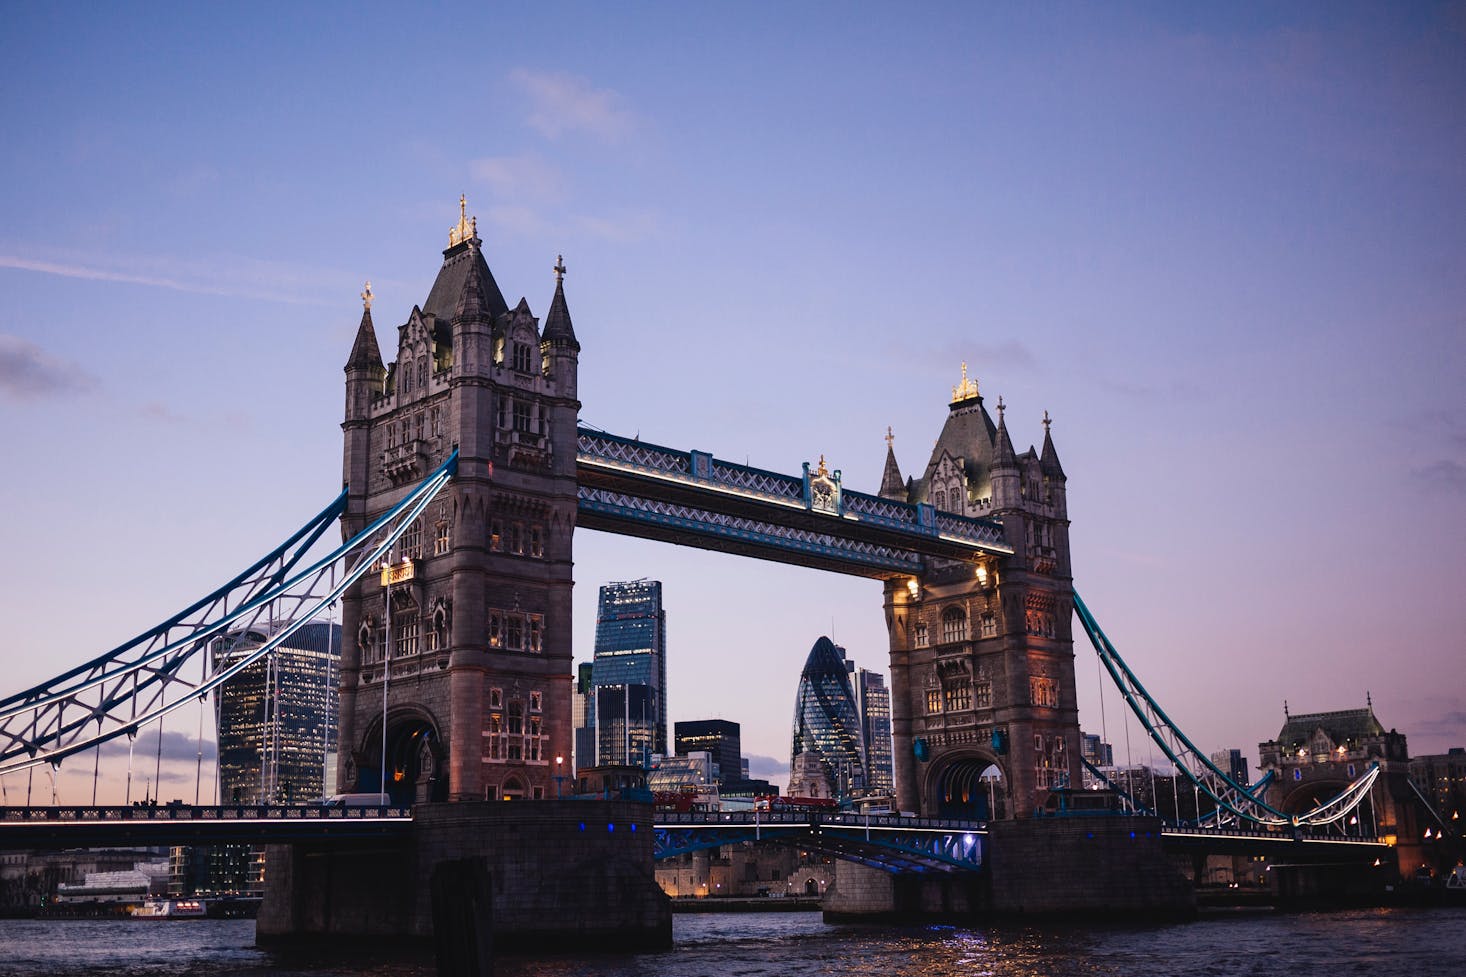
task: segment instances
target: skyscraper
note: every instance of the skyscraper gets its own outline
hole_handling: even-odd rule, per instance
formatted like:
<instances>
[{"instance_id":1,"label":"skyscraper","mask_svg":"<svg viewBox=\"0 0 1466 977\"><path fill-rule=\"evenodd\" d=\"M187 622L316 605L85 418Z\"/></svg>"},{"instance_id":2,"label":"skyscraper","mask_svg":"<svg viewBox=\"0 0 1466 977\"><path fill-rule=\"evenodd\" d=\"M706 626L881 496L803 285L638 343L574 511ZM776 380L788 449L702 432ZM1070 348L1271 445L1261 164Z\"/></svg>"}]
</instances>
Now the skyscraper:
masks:
<instances>
[{"instance_id":1,"label":"skyscraper","mask_svg":"<svg viewBox=\"0 0 1466 977\"><path fill-rule=\"evenodd\" d=\"M866 764L866 791L873 795L891 795L894 790L890 694L882 674L860 667L853 673L855 700L859 716Z\"/></svg>"},{"instance_id":2,"label":"skyscraper","mask_svg":"<svg viewBox=\"0 0 1466 977\"><path fill-rule=\"evenodd\" d=\"M677 722L674 727L674 748L677 756L686 756L703 750L710 754L718 769L717 779L720 784L727 784L747 778L742 769L741 746L741 727L737 722L716 719Z\"/></svg>"},{"instance_id":3,"label":"skyscraper","mask_svg":"<svg viewBox=\"0 0 1466 977\"><path fill-rule=\"evenodd\" d=\"M666 703L666 628L660 581L641 580L609 583L600 588L592 680L597 753L595 765L622 763L649 767L653 755L667 753Z\"/></svg>"},{"instance_id":4,"label":"skyscraper","mask_svg":"<svg viewBox=\"0 0 1466 977\"><path fill-rule=\"evenodd\" d=\"M800 678L796 698L792 729L790 794L801 796L846 796L863 793L865 788L865 754L859 714L843 651L827 637L821 636L810 651Z\"/></svg>"},{"instance_id":5,"label":"skyscraper","mask_svg":"<svg viewBox=\"0 0 1466 977\"><path fill-rule=\"evenodd\" d=\"M267 657L250 665L219 689L216 696L220 803L302 803L319 798L334 786L326 783L326 768L334 768L341 626L312 622L304 625ZM214 640L211 649L214 670L221 671L248 656L284 627L285 623L232 632Z\"/></svg>"},{"instance_id":6,"label":"skyscraper","mask_svg":"<svg viewBox=\"0 0 1466 977\"><path fill-rule=\"evenodd\" d=\"M592 662L581 662L577 668L572 700L572 722L574 733L573 769L593 766L595 762L595 730L592 693L593 684L592 680L593 666Z\"/></svg>"}]
</instances>

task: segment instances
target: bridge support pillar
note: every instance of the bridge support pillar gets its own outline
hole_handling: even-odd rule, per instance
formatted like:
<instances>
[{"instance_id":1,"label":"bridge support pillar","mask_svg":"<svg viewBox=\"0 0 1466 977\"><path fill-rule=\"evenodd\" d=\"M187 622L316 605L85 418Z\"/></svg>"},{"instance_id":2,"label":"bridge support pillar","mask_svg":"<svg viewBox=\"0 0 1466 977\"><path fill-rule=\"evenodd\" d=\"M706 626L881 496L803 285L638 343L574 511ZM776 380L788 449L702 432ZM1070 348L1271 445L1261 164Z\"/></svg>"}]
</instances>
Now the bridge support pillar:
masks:
<instances>
[{"instance_id":1,"label":"bridge support pillar","mask_svg":"<svg viewBox=\"0 0 1466 977\"><path fill-rule=\"evenodd\" d=\"M845 860L835 862L835 883L827 892L822 907L826 922L870 921L959 920L972 918L986 906L986 895L981 877L975 873L892 873Z\"/></svg>"},{"instance_id":2,"label":"bridge support pillar","mask_svg":"<svg viewBox=\"0 0 1466 977\"><path fill-rule=\"evenodd\" d=\"M256 925L260 944L301 942L358 946L365 940L422 945L433 936L432 878L438 866L462 859L476 859L491 881L492 939L495 949L529 948L652 949L671 945L671 903L656 885L652 870L653 830L649 805L625 802L549 801L524 803L490 802L418 805L409 837L382 841L321 841L267 849L266 894Z\"/></svg>"},{"instance_id":3,"label":"bridge support pillar","mask_svg":"<svg viewBox=\"0 0 1466 977\"><path fill-rule=\"evenodd\" d=\"M994 912L1013 914L1058 914L1188 916L1195 912L1195 891L1190 881L1176 868L1162 846L1160 819L1122 816L1075 817L993 822L989 827L988 865Z\"/></svg>"}]
</instances>

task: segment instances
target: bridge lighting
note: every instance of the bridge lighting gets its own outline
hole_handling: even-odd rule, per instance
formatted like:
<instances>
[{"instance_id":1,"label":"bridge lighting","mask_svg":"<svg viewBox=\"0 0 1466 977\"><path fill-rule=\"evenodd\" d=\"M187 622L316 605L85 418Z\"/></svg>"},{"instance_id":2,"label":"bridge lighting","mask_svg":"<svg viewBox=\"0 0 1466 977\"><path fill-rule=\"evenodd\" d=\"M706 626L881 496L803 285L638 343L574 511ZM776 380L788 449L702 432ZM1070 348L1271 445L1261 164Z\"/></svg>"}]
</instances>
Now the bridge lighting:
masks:
<instances>
[{"instance_id":1,"label":"bridge lighting","mask_svg":"<svg viewBox=\"0 0 1466 977\"><path fill-rule=\"evenodd\" d=\"M976 569L976 577L980 586L987 587L989 574L985 564L979 563Z\"/></svg>"},{"instance_id":2,"label":"bridge lighting","mask_svg":"<svg viewBox=\"0 0 1466 977\"><path fill-rule=\"evenodd\" d=\"M974 844L975 840L975 836L971 833L964 834L964 841L966 845L970 847Z\"/></svg>"},{"instance_id":3,"label":"bridge lighting","mask_svg":"<svg viewBox=\"0 0 1466 977\"><path fill-rule=\"evenodd\" d=\"M915 599L919 597L920 591L920 586L918 581L915 577L907 579L907 587L911 598Z\"/></svg>"}]
</instances>

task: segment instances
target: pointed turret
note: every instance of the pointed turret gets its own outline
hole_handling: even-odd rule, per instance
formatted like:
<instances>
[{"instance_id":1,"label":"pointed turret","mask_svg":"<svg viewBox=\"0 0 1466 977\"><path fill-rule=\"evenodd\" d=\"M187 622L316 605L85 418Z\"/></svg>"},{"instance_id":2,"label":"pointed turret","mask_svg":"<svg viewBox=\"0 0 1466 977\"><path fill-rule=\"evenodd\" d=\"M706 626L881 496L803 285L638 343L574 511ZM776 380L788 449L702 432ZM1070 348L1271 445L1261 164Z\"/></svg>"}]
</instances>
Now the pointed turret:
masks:
<instances>
[{"instance_id":1,"label":"pointed turret","mask_svg":"<svg viewBox=\"0 0 1466 977\"><path fill-rule=\"evenodd\" d=\"M559 255L555 266L556 278L556 288L542 334L542 342L558 345L569 345L579 350L563 289L563 276L566 270L563 261L563 255Z\"/></svg>"},{"instance_id":2,"label":"pointed turret","mask_svg":"<svg viewBox=\"0 0 1466 977\"><path fill-rule=\"evenodd\" d=\"M1006 408L1000 395L998 402L999 421L995 437L994 450L993 469L1014 469L1018 468L1015 450L1005 424L1005 412Z\"/></svg>"},{"instance_id":3,"label":"pointed turret","mask_svg":"<svg viewBox=\"0 0 1466 977\"><path fill-rule=\"evenodd\" d=\"M901 474L894 452L893 443L895 438L889 425L886 437L888 449L881 485L878 493L880 497L903 501L907 500L907 493L906 484Z\"/></svg>"},{"instance_id":4,"label":"pointed turret","mask_svg":"<svg viewBox=\"0 0 1466 977\"><path fill-rule=\"evenodd\" d=\"M371 370L382 371L384 366L377 339L371 314L371 306L372 294L369 281L362 294L364 309L355 341L345 368L347 372L354 370Z\"/></svg>"},{"instance_id":5,"label":"pointed turret","mask_svg":"<svg viewBox=\"0 0 1466 977\"><path fill-rule=\"evenodd\" d=\"M480 269L481 262L473 261L468 266L452 317L455 322L486 321L492 317L492 313L484 285L483 274Z\"/></svg>"},{"instance_id":6,"label":"pointed turret","mask_svg":"<svg viewBox=\"0 0 1466 977\"><path fill-rule=\"evenodd\" d=\"M1045 410L1043 422L1045 429L1045 434L1040 461L1040 467L1046 476L1051 478L1066 479L1051 437L1050 431L1051 419Z\"/></svg>"},{"instance_id":7,"label":"pointed turret","mask_svg":"<svg viewBox=\"0 0 1466 977\"><path fill-rule=\"evenodd\" d=\"M1000 512L1014 509L1022 505L1022 492L1019 465L1005 421L1006 407L1000 395L997 402L999 419L994 439L993 458L991 466L992 496L994 512Z\"/></svg>"}]
</instances>

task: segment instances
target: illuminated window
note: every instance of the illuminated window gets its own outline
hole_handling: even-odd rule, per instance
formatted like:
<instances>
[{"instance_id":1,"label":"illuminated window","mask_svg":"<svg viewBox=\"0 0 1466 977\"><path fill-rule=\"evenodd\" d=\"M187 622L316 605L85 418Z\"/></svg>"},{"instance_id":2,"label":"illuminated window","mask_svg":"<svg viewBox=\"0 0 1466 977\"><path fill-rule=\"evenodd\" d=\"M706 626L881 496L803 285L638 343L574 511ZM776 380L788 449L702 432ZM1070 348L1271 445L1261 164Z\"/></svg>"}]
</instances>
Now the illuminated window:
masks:
<instances>
[{"instance_id":1,"label":"illuminated window","mask_svg":"<svg viewBox=\"0 0 1466 977\"><path fill-rule=\"evenodd\" d=\"M530 556L536 558L543 558L543 528L537 525L533 525L530 529L529 546Z\"/></svg>"},{"instance_id":2,"label":"illuminated window","mask_svg":"<svg viewBox=\"0 0 1466 977\"><path fill-rule=\"evenodd\" d=\"M532 691L530 694L530 708L531 712L540 712L542 709L543 693L538 691Z\"/></svg>"},{"instance_id":3,"label":"illuminated window","mask_svg":"<svg viewBox=\"0 0 1466 977\"><path fill-rule=\"evenodd\" d=\"M926 708L928 713L938 713L942 711L941 690L931 689L926 691Z\"/></svg>"},{"instance_id":4,"label":"illuminated window","mask_svg":"<svg viewBox=\"0 0 1466 977\"><path fill-rule=\"evenodd\" d=\"M945 711L963 711L972 709L972 690L970 684L966 682L961 682L945 689L944 694Z\"/></svg>"},{"instance_id":5,"label":"illuminated window","mask_svg":"<svg viewBox=\"0 0 1466 977\"><path fill-rule=\"evenodd\" d=\"M529 639L528 650L532 652L540 652L542 648L543 621L541 615L530 615L528 622L529 626L528 635Z\"/></svg>"},{"instance_id":6,"label":"illuminated window","mask_svg":"<svg viewBox=\"0 0 1466 977\"><path fill-rule=\"evenodd\" d=\"M501 708L503 699L502 696L502 689L498 688L491 688L489 694L489 703L491 708Z\"/></svg>"},{"instance_id":7,"label":"illuminated window","mask_svg":"<svg viewBox=\"0 0 1466 977\"><path fill-rule=\"evenodd\" d=\"M395 622L397 626L395 654L400 656L415 655L419 650L419 640L420 630L419 617L417 613L403 614Z\"/></svg>"},{"instance_id":8,"label":"illuminated window","mask_svg":"<svg viewBox=\"0 0 1466 977\"><path fill-rule=\"evenodd\" d=\"M960 608L950 607L944 611L942 619L943 633L943 643L953 643L967 640L966 616Z\"/></svg>"},{"instance_id":9,"label":"illuminated window","mask_svg":"<svg viewBox=\"0 0 1466 977\"><path fill-rule=\"evenodd\" d=\"M401 538L401 552L404 560L421 558L422 552L422 529L420 520L414 520L405 532Z\"/></svg>"},{"instance_id":10,"label":"illuminated window","mask_svg":"<svg viewBox=\"0 0 1466 977\"><path fill-rule=\"evenodd\" d=\"M1051 678L1039 677L1030 677L1030 683L1031 703L1036 706L1047 707L1057 707L1057 681Z\"/></svg>"},{"instance_id":11,"label":"illuminated window","mask_svg":"<svg viewBox=\"0 0 1466 977\"><path fill-rule=\"evenodd\" d=\"M503 525L501 521L497 519L493 519L490 523L490 532L489 547L492 552L500 552L503 548Z\"/></svg>"},{"instance_id":12,"label":"illuminated window","mask_svg":"<svg viewBox=\"0 0 1466 977\"><path fill-rule=\"evenodd\" d=\"M525 373L532 373L532 360L531 347L524 343L513 343L513 369L518 372Z\"/></svg>"},{"instance_id":13,"label":"illuminated window","mask_svg":"<svg viewBox=\"0 0 1466 977\"><path fill-rule=\"evenodd\" d=\"M491 648L503 647L504 639L504 632L503 617L500 611L491 611L489 615L488 642Z\"/></svg>"},{"instance_id":14,"label":"illuminated window","mask_svg":"<svg viewBox=\"0 0 1466 977\"><path fill-rule=\"evenodd\" d=\"M440 521L435 525L434 548L434 555L441 555L446 554L450 548L450 532L448 523L445 521Z\"/></svg>"}]
</instances>

